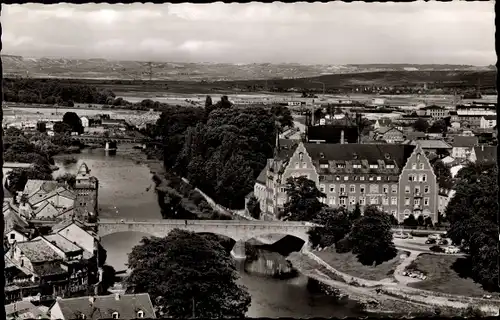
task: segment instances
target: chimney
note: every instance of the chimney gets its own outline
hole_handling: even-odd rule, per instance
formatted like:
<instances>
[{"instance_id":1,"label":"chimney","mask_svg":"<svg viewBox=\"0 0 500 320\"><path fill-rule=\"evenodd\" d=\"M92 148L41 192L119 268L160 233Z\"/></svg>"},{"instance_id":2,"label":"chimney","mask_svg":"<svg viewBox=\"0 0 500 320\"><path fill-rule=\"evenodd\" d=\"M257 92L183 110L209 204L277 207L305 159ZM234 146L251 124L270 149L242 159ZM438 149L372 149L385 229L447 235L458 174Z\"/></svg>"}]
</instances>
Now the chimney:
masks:
<instances>
[{"instance_id":1,"label":"chimney","mask_svg":"<svg viewBox=\"0 0 500 320\"><path fill-rule=\"evenodd\" d=\"M345 143L344 140L344 130L341 130L340 144L344 144Z\"/></svg>"},{"instance_id":2,"label":"chimney","mask_svg":"<svg viewBox=\"0 0 500 320\"><path fill-rule=\"evenodd\" d=\"M115 299L116 301L120 301L120 294L119 293L115 293Z\"/></svg>"}]
</instances>

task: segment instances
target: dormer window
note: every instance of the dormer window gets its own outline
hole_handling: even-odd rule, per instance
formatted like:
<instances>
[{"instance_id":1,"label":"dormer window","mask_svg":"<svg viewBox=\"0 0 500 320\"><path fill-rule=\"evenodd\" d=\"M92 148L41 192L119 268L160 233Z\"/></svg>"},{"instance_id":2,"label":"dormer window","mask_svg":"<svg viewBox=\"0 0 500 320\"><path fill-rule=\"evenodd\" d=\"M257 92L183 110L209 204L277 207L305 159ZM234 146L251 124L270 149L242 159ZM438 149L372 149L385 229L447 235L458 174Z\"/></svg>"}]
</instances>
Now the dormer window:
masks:
<instances>
[{"instance_id":1,"label":"dormer window","mask_svg":"<svg viewBox=\"0 0 500 320\"><path fill-rule=\"evenodd\" d=\"M141 310L140 309L137 313L137 318L144 318L144 312Z\"/></svg>"},{"instance_id":2,"label":"dormer window","mask_svg":"<svg viewBox=\"0 0 500 320\"><path fill-rule=\"evenodd\" d=\"M377 169L378 168L378 164L370 164L369 167L371 169Z\"/></svg>"},{"instance_id":3,"label":"dormer window","mask_svg":"<svg viewBox=\"0 0 500 320\"><path fill-rule=\"evenodd\" d=\"M388 169L394 169L395 168L394 164L387 164L386 167Z\"/></svg>"},{"instance_id":4,"label":"dormer window","mask_svg":"<svg viewBox=\"0 0 500 320\"><path fill-rule=\"evenodd\" d=\"M360 169L361 168L361 164L353 164L353 168Z\"/></svg>"},{"instance_id":5,"label":"dormer window","mask_svg":"<svg viewBox=\"0 0 500 320\"><path fill-rule=\"evenodd\" d=\"M113 312L112 315L112 319L119 319L119 313L117 312Z\"/></svg>"},{"instance_id":6,"label":"dormer window","mask_svg":"<svg viewBox=\"0 0 500 320\"><path fill-rule=\"evenodd\" d=\"M324 153L320 153L321 160L322 159L326 158L325 157Z\"/></svg>"},{"instance_id":7,"label":"dormer window","mask_svg":"<svg viewBox=\"0 0 500 320\"><path fill-rule=\"evenodd\" d=\"M341 163L337 164L337 168L345 168L345 164L339 164Z\"/></svg>"}]
</instances>

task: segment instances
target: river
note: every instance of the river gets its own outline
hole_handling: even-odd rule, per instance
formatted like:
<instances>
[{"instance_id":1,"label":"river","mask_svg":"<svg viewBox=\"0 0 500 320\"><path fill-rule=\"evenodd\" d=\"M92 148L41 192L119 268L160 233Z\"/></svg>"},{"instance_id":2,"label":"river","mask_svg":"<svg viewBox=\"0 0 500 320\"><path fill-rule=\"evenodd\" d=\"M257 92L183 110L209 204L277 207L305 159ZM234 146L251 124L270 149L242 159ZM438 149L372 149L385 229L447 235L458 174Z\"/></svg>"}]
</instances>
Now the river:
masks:
<instances>
[{"instance_id":1,"label":"river","mask_svg":"<svg viewBox=\"0 0 500 320\"><path fill-rule=\"evenodd\" d=\"M100 216L108 218L141 218L148 219L161 218L160 212L152 183L150 169L144 164L137 164L131 157L132 153L141 151L130 149L120 149L120 145L117 154L113 155L101 149L83 150L81 154L75 155L79 162L69 165L65 165L56 158L56 164L60 169L53 174L57 176L67 172L75 173L83 161L87 164L92 174L99 179L99 205L101 209ZM349 301L344 305L337 304L333 298L322 294L311 294L306 287L308 279L302 275L292 279L282 280L247 273L242 270L241 263L237 263L240 276L239 282L247 287L253 301L246 316L253 317L297 317L301 318L316 317L329 317L360 316L353 307L355 302ZM111 265L117 270L123 270L127 259L127 255L145 234L126 232L103 237L102 243L108 253L107 263Z\"/></svg>"}]
</instances>

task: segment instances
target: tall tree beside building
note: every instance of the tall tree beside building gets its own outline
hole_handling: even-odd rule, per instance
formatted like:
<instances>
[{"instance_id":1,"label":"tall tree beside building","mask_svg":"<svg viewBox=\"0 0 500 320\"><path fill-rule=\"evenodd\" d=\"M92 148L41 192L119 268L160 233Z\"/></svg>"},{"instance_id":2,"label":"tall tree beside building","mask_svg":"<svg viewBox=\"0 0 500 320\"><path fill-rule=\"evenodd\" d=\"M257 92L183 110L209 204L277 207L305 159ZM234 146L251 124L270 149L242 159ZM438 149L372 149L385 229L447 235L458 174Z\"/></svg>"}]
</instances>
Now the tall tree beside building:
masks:
<instances>
[{"instance_id":1,"label":"tall tree beside building","mask_svg":"<svg viewBox=\"0 0 500 320\"><path fill-rule=\"evenodd\" d=\"M476 164L472 163L461 169L456 178L457 182L455 187L456 193L449 203L446 210L446 216L450 223L448 234L454 244L462 245L463 250L469 254L468 259L472 278L488 290L499 291L498 282L498 258L499 254L498 245L498 179L498 168L496 164Z\"/></svg>"},{"instance_id":2,"label":"tall tree beside building","mask_svg":"<svg viewBox=\"0 0 500 320\"><path fill-rule=\"evenodd\" d=\"M318 215L325 205L319 201L319 198L326 198L326 195L318 189L315 182L306 178L302 176L297 178L288 178L286 182L285 191L289 200L284 204L284 210L281 217L290 221L312 221L318 218Z\"/></svg>"},{"instance_id":3,"label":"tall tree beside building","mask_svg":"<svg viewBox=\"0 0 500 320\"><path fill-rule=\"evenodd\" d=\"M70 126L72 130L72 132L77 132L80 134L82 134L84 130L81 119L80 118L75 112L66 112L63 116L63 117L62 121Z\"/></svg>"},{"instance_id":4,"label":"tall tree beside building","mask_svg":"<svg viewBox=\"0 0 500 320\"><path fill-rule=\"evenodd\" d=\"M243 318L248 309L251 299L246 288L236 283L237 277L236 267L229 253L220 242L216 241L212 237L175 229L166 238L143 238L140 245L134 247L129 256L129 266L132 271L127 281L135 293L148 292L158 308L161 317L189 318Z\"/></svg>"},{"instance_id":5,"label":"tall tree beside building","mask_svg":"<svg viewBox=\"0 0 500 320\"><path fill-rule=\"evenodd\" d=\"M260 205L258 200L255 196L251 196L247 204L247 209L251 217L252 217L255 219L260 219L261 213Z\"/></svg>"},{"instance_id":6,"label":"tall tree beside building","mask_svg":"<svg viewBox=\"0 0 500 320\"><path fill-rule=\"evenodd\" d=\"M363 216L354 222L353 226L349 235L349 241L352 247L352 252L357 255L358 260L365 265L376 265L394 258L397 254L397 250L393 242L392 227L389 219L385 213L378 210L374 207L369 206L365 211Z\"/></svg>"},{"instance_id":7,"label":"tall tree beside building","mask_svg":"<svg viewBox=\"0 0 500 320\"><path fill-rule=\"evenodd\" d=\"M324 206L319 212L313 222L322 225L322 227L316 227L310 230L309 234L310 240L313 246L327 247L335 244L341 240L350 232L352 225L349 215L349 212L343 208L332 208Z\"/></svg>"},{"instance_id":8,"label":"tall tree beside building","mask_svg":"<svg viewBox=\"0 0 500 320\"><path fill-rule=\"evenodd\" d=\"M433 170L436 175L438 182L439 186L449 188L452 182L452 177L451 173L450 168L445 165L442 160L436 158L432 163Z\"/></svg>"},{"instance_id":9,"label":"tall tree beside building","mask_svg":"<svg viewBox=\"0 0 500 320\"><path fill-rule=\"evenodd\" d=\"M429 127L429 124L425 119L419 118L413 123L412 128L413 126L414 130L421 132L425 132L427 131Z\"/></svg>"}]
</instances>

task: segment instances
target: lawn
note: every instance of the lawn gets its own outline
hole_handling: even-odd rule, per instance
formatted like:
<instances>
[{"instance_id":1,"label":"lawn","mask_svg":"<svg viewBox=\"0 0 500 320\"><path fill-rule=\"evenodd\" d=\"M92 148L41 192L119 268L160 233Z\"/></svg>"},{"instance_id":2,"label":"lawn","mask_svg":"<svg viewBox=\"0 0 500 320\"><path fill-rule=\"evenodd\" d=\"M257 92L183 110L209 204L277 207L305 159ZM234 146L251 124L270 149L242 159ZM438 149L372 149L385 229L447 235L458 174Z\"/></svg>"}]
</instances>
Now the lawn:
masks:
<instances>
[{"instance_id":1,"label":"lawn","mask_svg":"<svg viewBox=\"0 0 500 320\"><path fill-rule=\"evenodd\" d=\"M395 269L400 262L400 255L406 253L403 251L399 251L396 257L377 266L366 266L361 264L358 260L355 255L350 252L340 254L335 252L335 248L329 248L320 252L315 252L316 255L334 268L344 273L364 279L378 281L387 278L392 278Z\"/></svg>"},{"instance_id":2,"label":"lawn","mask_svg":"<svg viewBox=\"0 0 500 320\"><path fill-rule=\"evenodd\" d=\"M411 264L418 270L421 271L427 275L427 279L422 281L409 284L409 286L416 288L440 292L450 294L454 294L468 296L481 296L489 293L482 289L480 285L476 283L465 275L462 278L456 270L462 269L464 274L467 274L466 267L461 268L456 266L462 265L465 258L461 257L444 255L422 254Z\"/></svg>"}]
</instances>

